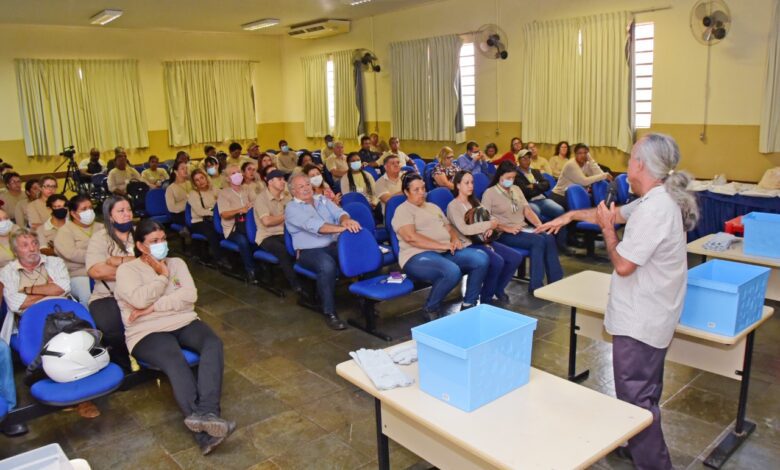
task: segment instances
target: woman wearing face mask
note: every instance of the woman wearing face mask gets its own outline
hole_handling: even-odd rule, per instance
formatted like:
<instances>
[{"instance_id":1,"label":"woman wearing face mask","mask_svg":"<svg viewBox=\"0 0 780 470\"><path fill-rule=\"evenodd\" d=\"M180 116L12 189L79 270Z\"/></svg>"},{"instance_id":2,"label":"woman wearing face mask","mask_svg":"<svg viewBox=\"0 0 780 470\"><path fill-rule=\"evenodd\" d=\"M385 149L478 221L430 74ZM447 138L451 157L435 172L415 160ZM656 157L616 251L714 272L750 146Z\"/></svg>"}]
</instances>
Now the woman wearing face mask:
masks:
<instances>
[{"instance_id":1,"label":"woman wearing face mask","mask_svg":"<svg viewBox=\"0 0 780 470\"><path fill-rule=\"evenodd\" d=\"M254 245L247 237L246 227L247 213L252 207L252 203L257 195L248 187L243 185L243 176L237 165L231 164L225 170L226 180L229 184L219 192L217 200L224 237L238 245L240 255L245 271L246 281L251 284L258 284L255 275L255 262L253 257Z\"/></svg>"},{"instance_id":2,"label":"woman wearing face mask","mask_svg":"<svg viewBox=\"0 0 780 470\"><path fill-rule=\"evenodd\" d=\"M199 319L194 309L198 292L185 262L177 258L167 258L168 249L164 227L151 219L143 219L135 230L135 258L117 268L116 297L119 303L125 331L127 348L138 360L149 364L165 373L171 383L175 399L185 417L184 424L194 435L203 455L207 455L235 430L235 423L219 417L223 372L223 344L211 328ZM193 350L201 356L196 376L183 357L182 348Z\"/></svg>"},{"instance_id":3,"label":"woman wearing face mask","mask_svg":"<svg viewBox=\"0 0 780 470\"><path fill-rule=\"evenodd\" d=\"M22 198L16 205L14 213L14 220L19 227L27 227L26 211L29 204L39 198L41 190L39 181L36 179L30 179L25 182L25 198Z\"/></svg>"},{"instance_id":4,"label":"woman wearing face mask","mask_svg":"<svg viewBox=\"0 0 780 470\"><path fill-rule=\"evenodd\" d=\"M52 176L45 176L40 181L41 192L37 199L29 203L25 209L25 218L31 229L35 231L51 216L51 212L46 203L49 197L56 193L57 187L57 180Z\"/></svg>"},{"instance_id":5,"label":"woman wearing face mask","mask_svg":"<svg viewBox=\"0 0 780 470\"><path fill-rule=\"evenodd\" d=\"M210 181L210 185L215 191L219 191L223 187L224 181L223 175L221 175L219 170L220 164L218 160L214 157L207 157L204 161L204 169Z\"/></svg>"},{"instance_id":6,"label":"woman wearing face mask","mask_svg":"<svg viewBox=\"0 0 780 470\"><path fill-rule=\"evenodd\" d=\"M374 178L368 173L362 170L362 163L360 155L356 152L351 152L347 157L347 161L350 167L350 171L345 175L341 179L340 185L342 193L345 194L352 192L357 192L363 194L366 198L374 211L375 218L381 220L382 216L379 200L376 194Z\"/></svg>"},{"instance_id":7,"label":"woman wearing face mask","mask_svg":"<svg viewBox=\"0 0 780 470\"><path fill-rule=\"evenodd\" d=\"M12 221L4 210L0 209L0 269L16 258L10 246L10 236L15 232L19 230L19 227Z\"/></svg>"},{"instance_id":8,"label":"woman wearing face mask","mask_svg":"<svg viewBox=\"0 0 780 470\"><path fill-rule=\"evenodd\" d=\"M323 195L335 204L340 205L342 195L334 193L326 181L325 181L320 168L314 165L308 165L303 168L303 173L309 176L312 187L315 195Z\"/></svg>"},{"instance_id":9,"label":"woman wearing face mask","mask_svg":"<svg viewBox=\"0 0 780 470\"><path fill-rule=\"evenodd\" d=\"M211 186L209 178L202 169L197 169L192 172L193 189L188 196L188 202L190 206L191 214L191 226L192 232L204 235L208 239L210 259L204 260L209 263L222 259L220 244L221 236L216 232L213 221L213 209L216 204L216 193Z\"/></svg>"},{"instance_id":10,"label":"woman wearing face mask","mask_svg":"<svg viewBox=\"0 0 780 470\"><path fill-rule=\"evenodd\" d=\"M91 200L85 195L76 195L69 200L67 209L70 213L70 218L56 233L53 244L56 255L63 259L67 267L71 280L71 293L85 307L89 307L90 285L86 270L86 254L90 239L93 233L93 227L95 216Z\"/></svg>"},{"instance_id":11,"label":"woman wearing face mask","mask_svg":"<svg viewBox=\"0 0 780 470\"><path fill-rule=\"evenodd\" d=\"M88 276L94 280L94 286L89 302L89 309L98 329L102 331L104 342L109 348L111 361L122 367L126 372L130 372L129 354L125 342L121 313L114 297L117 268L124 263L134 260L133 251L132 223L133 213L128 199L120 195L112 195L103 202L103 228L98 228L90 238L85 259L85 264Z\"/></svg>"},{"instance_id":12,"label":"woman wearing face mask","mask_svg":"<svg viewBox=\"0 0 780 470\"><path fill-rule=\"evenodd\" d=\"M541 222L526 200L520 188L514 184L517 173L516 166L509 162L503 162L499 166L491 184L482 197L482 204L499 222L498 229L503 232L497 241L509 246L529 250L531 262L529 292L543 286L546 273L548 283L562 279L563 274L558 255L555 238L548 234L537 234L522 230L527 227L526 218L535 227L541 226Z\"/></svg>"},{"instance_id":13,"label":"woman wearing face mask","mask_svg":"<svg viewBox=\"0 0 780 470\"><path fill-rule=\"evenodd\" d=\"M62 194L53 194L47 199L46 204L47 208L51 211L51 216L36 230L42 254L49 256L55 255L54 248L54 239L57 233L66 223L68 215L67 205L68 201Z\"/></svg>"}]
</instances>

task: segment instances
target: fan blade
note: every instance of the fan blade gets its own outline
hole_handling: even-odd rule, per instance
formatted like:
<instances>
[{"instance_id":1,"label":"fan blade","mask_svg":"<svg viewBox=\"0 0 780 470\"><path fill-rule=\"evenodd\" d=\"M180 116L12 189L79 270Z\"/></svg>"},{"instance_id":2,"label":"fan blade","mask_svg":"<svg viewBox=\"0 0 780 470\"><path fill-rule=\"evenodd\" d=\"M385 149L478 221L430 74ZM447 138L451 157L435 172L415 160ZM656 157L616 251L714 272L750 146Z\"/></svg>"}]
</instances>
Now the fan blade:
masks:
<instances>
[{"instance_id":1,"label":"fan blade","mask_svg":"<svg viewBox=\"0 0 780 470\"><path fill-rule=\"evenodd\" d=\"M708 2L702 2L696 6L695 11L695 17L701 21L704 17L709 16L709 12L711 8L711 4Z\"/></svg>"},{"instance_id":2,"label":"fan blade","mask_svg":"<svg viewBox=\"0 0 780 470\"><path fill-rule=\"evenodd\" d=\"M730 19L727 13L724 12L720 10L716 10L718 11L715 11L710 15L713 21L713 24L717 24L719 22L726 26L730 23Z\"/></svg>"}]
</instances>

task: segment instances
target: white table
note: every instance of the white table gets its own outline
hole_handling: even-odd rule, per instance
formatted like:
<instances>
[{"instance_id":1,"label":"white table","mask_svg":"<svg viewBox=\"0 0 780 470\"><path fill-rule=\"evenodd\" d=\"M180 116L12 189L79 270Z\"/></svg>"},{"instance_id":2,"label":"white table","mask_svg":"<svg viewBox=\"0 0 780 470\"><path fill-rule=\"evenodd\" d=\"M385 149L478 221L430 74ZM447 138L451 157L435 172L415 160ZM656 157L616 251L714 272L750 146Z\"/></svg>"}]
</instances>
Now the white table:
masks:
<instances>
[{"instance_id":1,"label":"white table","mask_svg":"<svg viewBox=\"0 0 780 470\"><path fill-rule=\"evenodd\" d=\"M561 469L586 468L652 423L652 415L646 410L599 393L542 371L532 368L528 384L470 413L464 412L421 391L418 386L418 369L416 363L400 368L415 379L413 386L380 392L353 360L338 365L336 370L340 376L375 397L379 469L389 469L388 436L438 468L463 470L474 469Z\"/></svg>"},{"instance_id":2,"label":"white table","mask_svg":"<svg viewBox=\"0 0 780 470\"><path fill-rule=\"evenodd\" d=\"M735 429L725 436L707 458L704 464L718 469L755 428L755 424L745 419L755 330L773 315L774 308L765 306L760 320L733 337L719 335L678 324L666 356L668 360L741 381ZM591 271L584 271L536 290L534 296L571 307L568 379L577 382L587 379L590 371L576 372L576 352L577 334L598 340L611 341L611 336L604 330L603 319L609 297L610 274Z\"/></svg>"},{"instance_id":3,"label":"white table","mask_svg":"<svg viewBox=\"0 0 780 470\"><path fill-rule=\"evenodd\" d=\"M780 258L763 257L744 254L744 243L741 238L740 241L731 245L728 249L722 252L712 251L704 249L703 245L715 235L711 234L698 239L687 244L687 250L689 253L701 255L704 262L708 257L739 262L757 265L771 268L770 276L767 287L766 298L773 300L780 301Z\"/></svg>"}]
</instances>

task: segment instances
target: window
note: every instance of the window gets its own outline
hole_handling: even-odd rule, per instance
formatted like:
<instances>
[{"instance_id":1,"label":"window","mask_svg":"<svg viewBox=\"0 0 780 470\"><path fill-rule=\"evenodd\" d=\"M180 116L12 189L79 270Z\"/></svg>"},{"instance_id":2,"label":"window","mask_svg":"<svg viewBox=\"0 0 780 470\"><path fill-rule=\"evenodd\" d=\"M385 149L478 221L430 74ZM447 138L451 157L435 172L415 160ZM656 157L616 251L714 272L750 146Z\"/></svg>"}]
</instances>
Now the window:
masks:
<instances>
[{"instance_id":1,"label":"window","mask_svg":"<svg viewBox=\"0 0 780 470\"><path fill-rule=\"evenodd\" d=\"M476 123L475 88L475 52L473 43L466 42L461 46L459 64L460 68L461 84L461 98L464 127L474 127Z\"/></svg>"},{"instance_id":2,"label":"window","mask_svg":"<svg viewBox=\"0 0 780 470\"><path fill-rule=\"evenodd\" d=\"M332 133L335 126L335 83L334 62L332 58L327 61L326 73L327 91L328 126L329 132Z\"/></svg>"},{"instance_id":3,"label":"window","mask_svg":"<svg viewBox=\"0 0 780 470\"><path fill-rule=\"evenodd\" d=\"M634 31L634 81L633 85L634 99L634 128L649 128L651 124L652 100L654 32L654 22L636 23Z\"/></svg>"}]
</instances>

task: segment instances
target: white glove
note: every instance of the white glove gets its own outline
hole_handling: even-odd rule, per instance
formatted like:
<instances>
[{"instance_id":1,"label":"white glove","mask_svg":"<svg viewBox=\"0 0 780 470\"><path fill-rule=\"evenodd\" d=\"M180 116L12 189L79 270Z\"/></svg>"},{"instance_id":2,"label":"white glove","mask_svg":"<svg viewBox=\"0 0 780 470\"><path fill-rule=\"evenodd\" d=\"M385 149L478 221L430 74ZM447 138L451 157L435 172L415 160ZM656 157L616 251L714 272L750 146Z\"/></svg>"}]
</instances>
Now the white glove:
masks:
<instances>
[{"instance_id":1,"label":"white glove","mask_svg":"<svg viewBox=\"0 0 780 470\"><path fill-rule=\"evenodd\" d=\"M405 387L414 383L414 380L401 371L393 362L387 352L383 350L372 350L362 349L349 353L350 355L371 380L378 390L388 390L399 387Z\"/></svg>"}]
</instances>

